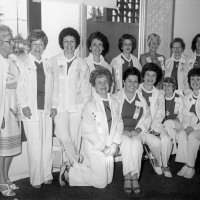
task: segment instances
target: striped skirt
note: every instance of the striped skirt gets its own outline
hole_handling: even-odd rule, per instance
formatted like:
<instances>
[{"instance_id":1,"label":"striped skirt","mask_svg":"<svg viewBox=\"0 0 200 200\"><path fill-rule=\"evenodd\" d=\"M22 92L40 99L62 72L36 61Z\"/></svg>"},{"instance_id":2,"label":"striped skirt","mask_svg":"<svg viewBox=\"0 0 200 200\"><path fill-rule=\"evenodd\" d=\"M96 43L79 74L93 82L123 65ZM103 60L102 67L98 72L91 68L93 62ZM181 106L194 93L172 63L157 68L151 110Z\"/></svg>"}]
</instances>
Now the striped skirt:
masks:
<instances>
[{"instance_id":1,"label":"striped skirt","mask_svg":"<svg viewBox=\"0 0 200 200\"><path fill-rule=\"evenodd\" d=\"M0 129L0 156L4 157L9 156L13 156L19 154L21 151L21 136L19 123L16 110L17 110L16 97L15 90L9 89L10 90L6 90L5 109L4 117L5 121L5 127L2 129Z\"/></svg>"}]
</instances>

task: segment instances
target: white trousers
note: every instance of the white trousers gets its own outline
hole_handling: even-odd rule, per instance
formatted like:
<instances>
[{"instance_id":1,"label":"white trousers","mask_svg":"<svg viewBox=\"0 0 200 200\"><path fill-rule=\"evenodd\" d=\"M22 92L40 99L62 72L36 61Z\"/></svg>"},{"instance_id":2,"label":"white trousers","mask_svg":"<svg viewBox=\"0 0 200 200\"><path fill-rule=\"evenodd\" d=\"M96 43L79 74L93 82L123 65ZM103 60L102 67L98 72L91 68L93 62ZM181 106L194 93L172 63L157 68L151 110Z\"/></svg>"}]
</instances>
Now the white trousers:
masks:
<instances>
[{"instance_id":1,"label":"white trousers","mask_svg":"<svg viewBox=\"0 0 200 200\"><path fill-rule=\"evenodd\" d=\"M69 185L72 186L92 186L96 188L104 188L109 184L111 183L113 177L114 165L114 161L113 156L104 156L102 152L102 156L91 157L86 159L88 162L89 160L88 164L82 163L83 164L75 163L73 167L70 168L69 175Z\"/></svg>"},{"instance_id":2,"label":"white trousers","mask_svg":"<svg viewBox=\"0 0 200 200\"><path fill-rule=\"evenodd\" d=\"M129 173L131 173L132 176L136 174L137 174L139 178L140 174L141 166L141 162L143 151L143 144L147 144L155 158L157 159L161 166L161 142L159 138L152 134L146 133L144 134L140 134L136 136L131 138L125 135L122 135L122 141L120 149L121 155L122 155L123 171L124 176L128 174Z\"/></svg>"},{"instance_id":3,"label":"white trousers","mask_svg":"<svg viewBox=\"0 0 200 200\"><path fill-rule=\"evenodd\" d=\"M43 183L44 181L53 180L52 173L53 154L52 149L52 117L51 119L49 112L48 114L43 111L38 110L39 121L23 121L24 128L27 139L27 150L29 166L30 180L31 185L39 185Z\"/></svg>"},{"instance_id":4,"label":"white trousers","mask_svg":"<svg viewBox=\"0 0 200 200\"><path fill-rule=\"evenodd\" d=\"M78 162L79 158L79 150L81 138L80 132L79 131L81 119L81 112L63 112L57 114L54 119L55 127L55 134L56 136L60 141L65 150L66 156L69 162L73 163L74 162Z\"/></svg>"},{"instance_id":5,"label":"white trousers","mask_svg":"<svg viewBox=\"0 0 200 200\"><path fill-rule=\"evenodd\" d=\"M161 153L162 165L163 167L167 167L168 165L168 161L172 151L172 140L169 136L166 130L162 127L161 127L157 130L160 134L161 135L157 138L160 138L161 146Z\"/></svg>"},{"instance_id":6,"label":"white trousers","mask_svg":"<svg viewBox=\"0 0 200 200\"><path fill-rule=\"evenodd\" d=\"M172 152L172 154L176 154L177 150L178 137L178 133L182 128L183 130L183 128L180 122L179 122L175 120L166 120L164 123L164 127L167 132L167 133L172 140L173 147Z\"/></svg>"},{"instance_id":7,"label":"white trousers","mask_svg":"<svg viewBox=\"0 0 200 200\"><path fill-rule=\"evenodd\" d=\"M186 133L183 129L182 131L179 132L178 143L178 147L175 161L180 162L187 164L192 167L194 167L198 152L200 144L200 130L197 130L190 133L188 137Z\"/></svg>"}]
</instances>

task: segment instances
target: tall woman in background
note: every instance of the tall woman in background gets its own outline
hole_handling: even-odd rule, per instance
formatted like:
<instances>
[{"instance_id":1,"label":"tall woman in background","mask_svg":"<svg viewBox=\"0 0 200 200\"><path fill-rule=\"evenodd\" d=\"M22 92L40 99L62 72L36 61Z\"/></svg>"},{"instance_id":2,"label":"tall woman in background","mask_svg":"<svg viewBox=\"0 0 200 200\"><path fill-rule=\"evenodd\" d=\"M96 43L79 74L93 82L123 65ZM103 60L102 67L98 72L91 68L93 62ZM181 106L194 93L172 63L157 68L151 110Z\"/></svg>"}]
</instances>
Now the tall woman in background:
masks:
<instances>
[{"instance_id":1,"label":"tall woman in background","mask_svg":"<svg viewBox=\"0 0 200 200\"><path fill-rule=\"evenodd\" d=\"M184 54L185 44L182 38L174 38L170 44L170 47L172 51L172 56L166 60L165 69L165 77L174 77L176 81L177 85L177 89L182 90L186 94L189 88L187 80L187 74L189 70L188 59L189 58L185 55Z\"/></svg>"},{"instance_id":2,"label":"tall woman in background","mask_svg":"<svg viewBox=\"0 0 200 200\"><path fill-rule=\"evenodd\" d=\"M152 33L148 36L147 40L147 44L149 48L149 52L145 53L140 56L140 62L143 67L146 63L150 63L152 62L156 64L163 70L164 70L165 58L163 55L157 53L157 51L161 42L160 36L159 35L155 33Z\"/></svg>"},{"instance_id":3,"label":"tall woman in background","mask_svg":"<svg viewBox=\"0 0 200 200\"><path fill-rule=\"evenodd\" d=\"M4 25L0 25L0 192L5 196L14 196L15 194L14 190L20 188L10 181L8 174L9 170L13 157L21 152L21 138L17 115L18 116L16 92L18 78L19 74L16 64L17 63L15 59L14 60L9 57L10 54L13 53L13 48L14 46L12 32L9 27Z\"/></svg>"},{"instance_id":4,"label":"tall woman in background","mask_svg":"<svg viewBox=\"0 0 200 200\"><path fill-rule=\"evenodd\" d=\"M112 60L110 65L112 66L114 73L114 82L115 80L114 87L114 91L116 92L122 89L123 85L123 81L122 80L124 71L130 67L135 67L141 71L141 66L138 59L133 55L132 54L136 47L136 40L134 36L129 34L125 34L121 36L118 43L118 47L121 53L122 54L120 54L114 58Z\"/></svg>"}]
</instances>

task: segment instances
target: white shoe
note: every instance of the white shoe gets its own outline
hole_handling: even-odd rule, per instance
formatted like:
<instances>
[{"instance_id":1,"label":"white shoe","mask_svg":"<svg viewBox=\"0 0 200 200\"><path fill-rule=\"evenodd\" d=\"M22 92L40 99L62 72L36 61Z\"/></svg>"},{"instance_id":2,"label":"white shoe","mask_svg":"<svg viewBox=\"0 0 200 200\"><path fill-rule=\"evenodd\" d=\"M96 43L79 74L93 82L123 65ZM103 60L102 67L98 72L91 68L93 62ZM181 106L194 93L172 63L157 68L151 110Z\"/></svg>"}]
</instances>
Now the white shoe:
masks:
<instances>
[{"instance_id":1,"label":"white shoe","mask_svg":"<svg viewBox=\"0 0 200 200\"><path fill-rule=\"evenodd\" d=\"M163 170L164 176L168 178L172 178L172 174L170 170L169 171Z\"/></svg>"},{"instance_id":2,"label":"white shoe","mask_svg":"<svg viewBox=\"0 0 200 200\"><path fill-rule=\"evenodd\" d=\"M188 168L186 165L184 166L183 166L181 170L176 174L179 176L184 176L184 175L186 172Z\"/></svg>"},{"instance_id":3,"label":"white shoe","mask_svg":"<svg viewBox=\"0 0 200 200\"><path fill-rule=\"evenodd\" d=\"M162 175L163 172L161 167L158 167L154 166L154 170L158 175Z\"/></svg>"},{"instance_id":4,"label":"white shoe","mask_svg":"<svg viewBox=\"0 0 200 200\"><path fill-rule=\"evenodd\" d=\"M193 177L195 174L195 169L190 167L188 167L184 175L184 177L189 179L193 178Z\"/></svg>"}]
</instances>

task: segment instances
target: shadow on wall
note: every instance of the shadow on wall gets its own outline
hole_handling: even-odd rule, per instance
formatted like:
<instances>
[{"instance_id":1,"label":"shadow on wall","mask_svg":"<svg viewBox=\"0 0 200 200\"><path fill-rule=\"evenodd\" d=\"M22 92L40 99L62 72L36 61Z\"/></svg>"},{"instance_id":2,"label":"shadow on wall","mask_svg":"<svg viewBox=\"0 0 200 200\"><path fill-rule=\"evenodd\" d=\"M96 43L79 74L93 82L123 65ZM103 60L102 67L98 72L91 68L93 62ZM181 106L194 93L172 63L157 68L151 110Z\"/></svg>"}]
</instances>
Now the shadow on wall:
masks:
<instances>
[{"instance_id":1,"label":"shadow on wall","mask_svg":"<svg viewBox=\"0 0 200 200\"><path fill-rule=\"evenodd\" d=\"M105 58L108 63L110 63L113 57L117 56L120 52L118 48L118 41L121 36L126 33L131 34L136 38L136 41L138 41L139 36L139 25L137 24L115 22L101 21L96 21L88 20L87 23L87 37L93 32L99 31L103 33L106 37L107 36L109 43L109 51L106 55ZM134 54L137 58L138 52L138 42L137 43L137 47L134 52ZM87 50L87 56L89 52Z\"/></svg>"}]
</instances>

